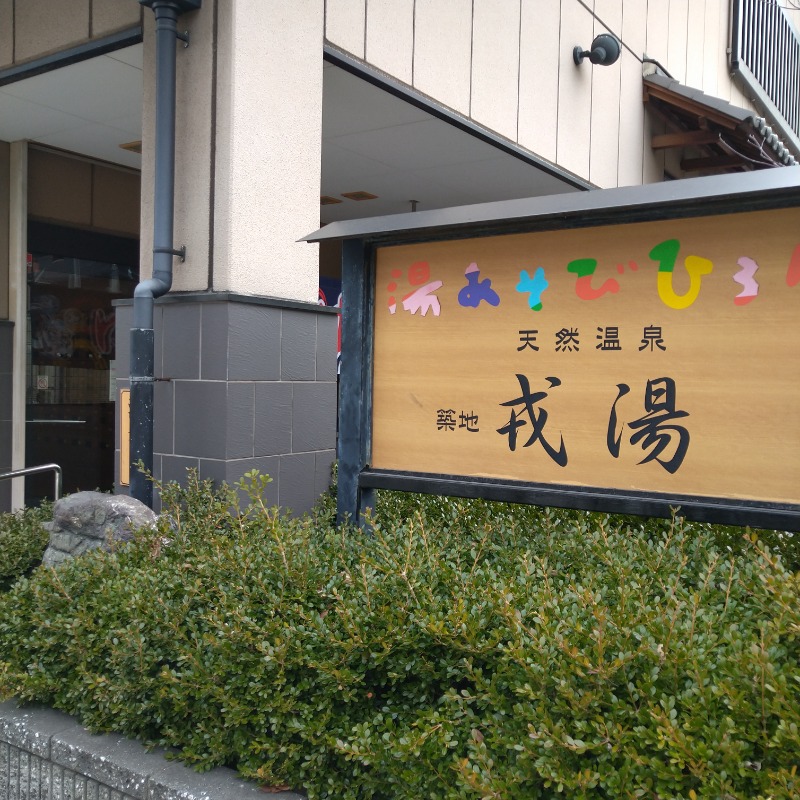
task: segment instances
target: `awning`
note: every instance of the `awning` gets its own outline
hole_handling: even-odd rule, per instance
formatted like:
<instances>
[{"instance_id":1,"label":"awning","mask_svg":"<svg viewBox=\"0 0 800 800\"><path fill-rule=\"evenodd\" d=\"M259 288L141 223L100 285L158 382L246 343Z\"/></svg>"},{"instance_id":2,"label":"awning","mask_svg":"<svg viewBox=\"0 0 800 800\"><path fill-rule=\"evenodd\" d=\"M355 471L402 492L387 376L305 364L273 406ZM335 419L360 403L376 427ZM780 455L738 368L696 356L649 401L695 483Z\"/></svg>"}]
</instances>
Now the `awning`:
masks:
<instances>
[{"instance_id":1,"label":"awning","mask_svg":"<svg viewBox=\"0 0 800 800\"><path fill-rule=\"evenodd\" d=\"M666 124L666 132L653 135L651 144L654 150L682 148L680 167L683 172L709 174L750 171L768 168L797 165L798 161L763 118L750 111L686 86L671 78L659 73L645 76L643 82L645 104L651 113Z\"/></svg>"}]
</instances>

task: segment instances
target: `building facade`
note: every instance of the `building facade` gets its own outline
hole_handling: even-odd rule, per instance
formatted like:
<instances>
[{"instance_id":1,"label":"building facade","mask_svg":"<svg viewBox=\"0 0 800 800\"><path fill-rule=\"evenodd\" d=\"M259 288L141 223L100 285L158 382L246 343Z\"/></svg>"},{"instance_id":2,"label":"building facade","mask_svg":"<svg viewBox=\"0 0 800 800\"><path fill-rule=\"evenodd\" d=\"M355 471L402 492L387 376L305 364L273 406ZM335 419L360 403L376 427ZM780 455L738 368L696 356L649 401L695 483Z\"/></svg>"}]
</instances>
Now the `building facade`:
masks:
<instances>
[{"instance_id":1,"label":"building facade","mask_svg":"<svg viewBox=\"0 0 800 800\"><path fill-rule=\"evenodd\" d=\"M173 0L181 9L176 52L174 248L186 253L174 259L171 292L155 303L154 464L156 478L182 480L190 467L215 480L234 481L253 467L272 475L267 501L298 511L307 510L328 484L336 443L338 250L298 241L329 221L523 197L635 185L723 172L790 167L800 155L800 48L793 4L765 0L568 0L193 0ZM55 460L65 467L65 489L127 489L129 356L133 288L152 272L157 68L154 11L133 0L0 0L0 472ZM47 493L46 484L0 481L0 508L18 507ZM574 58L604 32L621 42L619 59L607 66Z\"/></svg>"}]
</instances>

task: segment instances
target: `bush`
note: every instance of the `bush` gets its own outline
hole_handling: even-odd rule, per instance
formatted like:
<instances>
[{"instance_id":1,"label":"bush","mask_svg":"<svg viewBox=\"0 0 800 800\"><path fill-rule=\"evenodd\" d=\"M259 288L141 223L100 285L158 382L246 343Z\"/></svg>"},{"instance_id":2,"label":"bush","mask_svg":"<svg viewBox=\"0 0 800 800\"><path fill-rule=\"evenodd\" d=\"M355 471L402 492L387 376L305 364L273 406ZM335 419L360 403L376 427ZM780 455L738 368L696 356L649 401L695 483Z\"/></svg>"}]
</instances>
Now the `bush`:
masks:
<instances>
[{"instance_id":1,"label":"bush","mask_svg":"<svg viewBox=\"0 0 800 800\"><path fill-rule=\"evenodd\" d=\"M0 598L0 692L53 705L78 716L94 730L113 730L181 750L181 758L203 769L224 763L261 782L306 788L310 798L609 798L630 797L797 798L800 754L800 576L792 574L770 550L749 538L734 555L678 521L636 521L545 509L524 509L458 500L416 503L410 498L382 497L371 536L331 527L328 515L292 521L258 505L240 516L227 514L236 492L212 493L209 485L196 481L185 493L166 486L163 496L171 511L156 532L141 532L134 543L112 554L96 551L56 570L41 570Z\"/></svg>"},{"instance_id":2,"label":"bush","mask_svg":"<svg viewBox=\"0 0 800 800\"><path fill-rule=\"evenodd\" d=\"M21 576L29 574L41 561L49 540L49 533L42 527L43 523L52 519L52 505L45 502L42 506L13 513L0 513L0 592L6 591L15 580Z\"/></svg>"}]
</instances>

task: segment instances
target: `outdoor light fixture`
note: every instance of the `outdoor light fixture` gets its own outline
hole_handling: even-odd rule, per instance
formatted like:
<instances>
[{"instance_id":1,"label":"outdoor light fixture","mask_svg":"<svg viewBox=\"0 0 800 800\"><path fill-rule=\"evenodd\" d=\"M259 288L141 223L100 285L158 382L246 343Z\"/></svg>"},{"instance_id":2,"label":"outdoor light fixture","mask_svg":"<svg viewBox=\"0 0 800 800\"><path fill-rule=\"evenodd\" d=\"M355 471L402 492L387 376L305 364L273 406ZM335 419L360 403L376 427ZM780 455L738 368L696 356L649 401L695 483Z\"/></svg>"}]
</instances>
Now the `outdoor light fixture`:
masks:
<instances>
[{"instance_id":1,"label":"outdoor light fixture","mask_svg":"<svg viewBox=\"0 0 800 800\"><path fill-rule=\"evenodd\" d=\"M621 51L621 43L613 34L603 33L595 37L591 45L591 50L582 50L581 46L576 46L573 50L573 58L576 65L580 65L587 56L592 63L607 66L614 64L619 58Z\"/></svg>"}]
</instances>

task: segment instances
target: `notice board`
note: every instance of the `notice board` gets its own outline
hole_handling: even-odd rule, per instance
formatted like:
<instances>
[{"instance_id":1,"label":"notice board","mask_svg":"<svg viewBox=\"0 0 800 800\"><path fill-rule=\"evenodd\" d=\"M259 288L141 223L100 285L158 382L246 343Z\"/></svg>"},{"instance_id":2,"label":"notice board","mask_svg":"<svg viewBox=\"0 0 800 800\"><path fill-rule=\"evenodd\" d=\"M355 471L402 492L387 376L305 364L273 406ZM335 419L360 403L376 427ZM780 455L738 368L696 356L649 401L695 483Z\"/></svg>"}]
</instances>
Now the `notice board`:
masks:
<instances>
[{"instance_id":1,"label":"notice board","mask_svg":"<svg viewBox=\"0 0 800 800\"><path fill-rule=\"evenodd\" d=\"M374 254L374 335L370 469L573 487L598 487L620 493L650 493L796 506L800 498L800 209L782 208L771 210L378 246Z\"/></svg>"}]
</instances>

